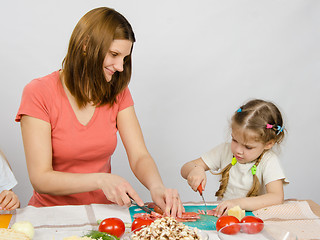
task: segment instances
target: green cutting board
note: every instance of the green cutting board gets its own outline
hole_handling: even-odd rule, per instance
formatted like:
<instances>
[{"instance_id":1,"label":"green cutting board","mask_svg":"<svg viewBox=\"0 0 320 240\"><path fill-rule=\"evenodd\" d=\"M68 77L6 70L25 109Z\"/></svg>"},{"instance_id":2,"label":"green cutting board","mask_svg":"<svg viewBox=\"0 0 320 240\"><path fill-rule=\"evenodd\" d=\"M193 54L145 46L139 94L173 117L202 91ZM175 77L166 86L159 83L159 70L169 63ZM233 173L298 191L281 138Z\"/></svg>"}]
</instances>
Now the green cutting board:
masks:
<instances>
[{"instance_id":1,"label":"green cutting board","mask_svg":"<svg viewBox=\"0 0 320 240\"><path fill-rule=\"evenodd\" d=\"M200 215L201 218L194 222L183 222L184 224L189 226L192 227L197 227L198 229L205 230L216 230L215 226L218 218L214 216L204 215ZM205 206L201 205L187 205L189 206L184 206L186 212L198 212L198 210L206 210ZM135 206L130 206L129 209L132 221L134 220L133 215L137 213L145 213L145 211L141 210L139 207ZM216 205L207 205L207 209L210 210L216 208ZM254 216L254 214L250 211L246 211L246 215Z\"/></svg>"}]
</instances>

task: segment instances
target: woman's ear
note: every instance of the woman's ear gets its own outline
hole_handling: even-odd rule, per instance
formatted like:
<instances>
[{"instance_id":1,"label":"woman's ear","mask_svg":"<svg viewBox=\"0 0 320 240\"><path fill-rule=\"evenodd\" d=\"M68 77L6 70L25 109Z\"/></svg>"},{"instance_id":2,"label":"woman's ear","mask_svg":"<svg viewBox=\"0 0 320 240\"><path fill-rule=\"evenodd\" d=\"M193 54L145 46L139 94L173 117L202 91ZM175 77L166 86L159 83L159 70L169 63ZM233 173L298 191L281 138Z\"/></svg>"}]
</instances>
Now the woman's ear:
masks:
<instances>
[{"instance_id":1,"label":"woman's ear","mask_svg":"<svg viewBox=\"0 0 320 240\"><path fill-rule=\"evenodd\" d=\"M264 149L267 150L271 149L275 143L275 141L274 140L270 140L270 141L266 143Z\"/></svg>"}]
</instances>

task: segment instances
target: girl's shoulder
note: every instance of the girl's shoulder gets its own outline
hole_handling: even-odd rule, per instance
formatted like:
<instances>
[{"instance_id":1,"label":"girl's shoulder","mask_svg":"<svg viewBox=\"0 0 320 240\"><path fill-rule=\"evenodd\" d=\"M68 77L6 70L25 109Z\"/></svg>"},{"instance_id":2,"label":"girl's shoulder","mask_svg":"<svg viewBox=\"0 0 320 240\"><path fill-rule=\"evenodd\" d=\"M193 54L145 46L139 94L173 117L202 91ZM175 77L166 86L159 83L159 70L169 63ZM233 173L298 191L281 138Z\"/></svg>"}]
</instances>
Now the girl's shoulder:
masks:
<instances>
[{"instance_id":1,"label":"girl's shoulder","mask_svg":"<svg viewBox=\"0 0 320 240\"><path fill-rule=\"evenodd\" d=\"M279 158L278 154L277 154L273 151L271 150L269 150L265 152L261 160L262 161L267 161L271 159L272 160L279 160Z\"/></svg>"},{"instance_id":2,"label":"girl's shoulder","mask_svg":"<svg viewBox=\"0 0 320 240\"><path fill-rule=\"evenodd\" d=\"M259 164L259 165L261 168L278 167L280 165L279 156L274 151L270 150L265 153L264 154Z\"/></svg>"},{"instance_id":3,"label":"girl's shoulder","mask_svg":"<svg viewBox=\"0 0 320 240\"><path fill-rule=\"evenodd\" d=\"M268 183L279 179L283 179L283 183L287 184L289 182L284 173L281 162L280 162L278 154L271 150L268 150L264 155L259 164L257 168L258 168L257 172L260 172L261 175L260 175L263 180L265 186Z\"/></svg>"},{"instance_id":4,"label":"girl's shoulder","mask_svg":"<svg viewBox=\"0 0 320 240\"><path fill-rule=\"evenodd\" d=\"M215 170L223 168L230 163L232 159L231 144L227 142L224 142L214 147L208 151L202 154L201 157L206 164L207 164L209 168Z\"/></svg>"},{"instance_id":5,"label":"girl's shoulder","mask_svg":"<svg viewBox=\"0 0 320 240\"><path fill-rule=\"evenodd\" d=\"M214 155L216 154L221 155L230 154L231 150L231 143L228 142L224 142L217 145L209 150L207 153L208 154Z\"/></svg>"}]
</instances>

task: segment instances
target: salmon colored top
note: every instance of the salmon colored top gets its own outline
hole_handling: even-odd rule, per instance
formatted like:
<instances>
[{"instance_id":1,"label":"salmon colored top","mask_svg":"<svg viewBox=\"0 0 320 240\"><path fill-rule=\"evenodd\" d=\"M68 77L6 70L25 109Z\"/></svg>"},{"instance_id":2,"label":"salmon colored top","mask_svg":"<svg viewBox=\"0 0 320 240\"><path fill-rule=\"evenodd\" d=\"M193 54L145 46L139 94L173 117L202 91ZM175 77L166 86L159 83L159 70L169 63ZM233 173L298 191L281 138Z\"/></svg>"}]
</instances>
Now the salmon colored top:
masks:
<instances>
[{"instance_id":1,"label":"salmon colored top","mask_svg":"<svg viewBox=\"0 0 320 240\"><path fill-rule=\"evenodd\" d=\"M111 157L117 145L117 128L116 124L117 114L122 110L134 104L128 87L118 95L116 103L111 107L108 105L96 108L94 113L91 119L87 125L82 125L78 120L73 110L62 85L59 75L59 71L55 71L47 76L33 80L24 87L20 106L15 121L19 122L22 116L26 115L34 117L50 123L51 127L52 153L52 162L53 170L62 172L77 173L111 173ZM105 196L101 189L95 191L80 193L69 195L57 196L46 194L39 194L35 190L28 204L38 207L44 206L65 205L85 205L95 203L110 203Z\"/></svg>"}]
</instances>

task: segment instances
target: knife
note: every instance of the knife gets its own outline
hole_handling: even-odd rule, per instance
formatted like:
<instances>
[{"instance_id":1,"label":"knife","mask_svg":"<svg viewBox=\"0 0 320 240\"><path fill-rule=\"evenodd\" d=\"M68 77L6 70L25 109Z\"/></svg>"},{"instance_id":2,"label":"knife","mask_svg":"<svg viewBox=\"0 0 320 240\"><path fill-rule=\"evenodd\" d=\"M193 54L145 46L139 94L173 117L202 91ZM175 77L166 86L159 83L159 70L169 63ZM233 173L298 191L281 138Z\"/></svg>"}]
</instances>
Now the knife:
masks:
<instances>
[{"instance_id":1,"label":"knife","mask_svg":"<svg viewBox=\"0 0 320 240\"><path fill-rule=\"evenodd\" d=\"M207 215L207 205L203 195L203 190L201 182L197 189L199 193L202 198L203 201L205 205L206 210L205 214Z\"/></svg>"},{"instance_id":2,"label":"knife","mask_svg":"<svg viewBox=\"0 0 320 240\"><path fill-rule=\"evenodd\" d=\"M129 196L131 203L132 204L133 204L145 211L145 212L150 213L153 211L151 209L144 206L140 206L136 203L134 199L131 198L131 196Z\"/></svg>"}]
</instances>

